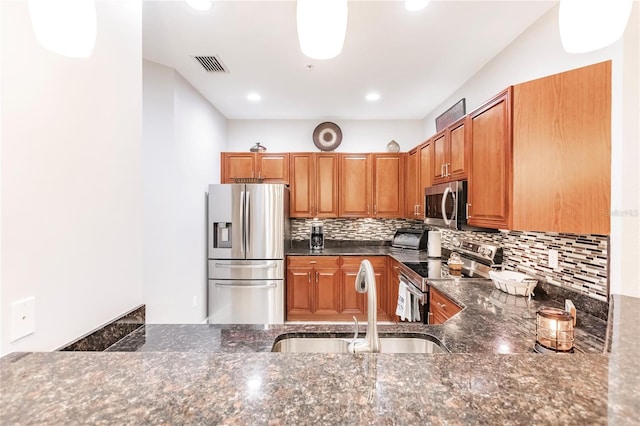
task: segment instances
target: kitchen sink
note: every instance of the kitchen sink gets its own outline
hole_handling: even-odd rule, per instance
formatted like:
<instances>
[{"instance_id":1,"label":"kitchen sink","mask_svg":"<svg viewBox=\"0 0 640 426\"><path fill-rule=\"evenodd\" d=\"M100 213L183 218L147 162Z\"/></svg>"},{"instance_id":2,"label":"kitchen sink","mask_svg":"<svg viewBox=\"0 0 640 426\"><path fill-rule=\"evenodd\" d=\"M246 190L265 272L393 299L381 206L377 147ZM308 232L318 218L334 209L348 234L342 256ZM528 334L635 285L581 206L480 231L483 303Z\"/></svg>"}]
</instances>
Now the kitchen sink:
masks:
<instances>
[{"instance_id":1,"label":"kitchen sink","mask_svg":"<svg viewBox=\"0 0 640 426\"><path fill-rule=\"evenodd\" d=\"M274 344L271 352L294 353L348 353L348 347L351 339L347 338L316 336L306 336L302 337L285 335L279 337ZM441 353L449 352L440 345L435 339L431 340L430 336L420 337L415 337L380 337L381 349L380 353L418 353L422 354Z\"/></svg>"}]
</instances>

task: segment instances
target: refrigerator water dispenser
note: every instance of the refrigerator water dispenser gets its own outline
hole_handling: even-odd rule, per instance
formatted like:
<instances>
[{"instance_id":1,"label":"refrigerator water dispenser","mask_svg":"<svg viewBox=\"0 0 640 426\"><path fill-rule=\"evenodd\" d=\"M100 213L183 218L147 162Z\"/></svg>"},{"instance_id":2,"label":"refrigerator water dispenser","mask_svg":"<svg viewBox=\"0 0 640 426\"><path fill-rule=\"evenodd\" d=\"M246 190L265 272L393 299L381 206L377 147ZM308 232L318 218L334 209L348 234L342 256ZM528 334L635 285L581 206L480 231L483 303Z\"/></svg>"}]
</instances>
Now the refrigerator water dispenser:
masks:
<instances>
[{"instance_id":1,"label":"refrigerator water dispenser","mask_svg":"<svg viewBox=\"0 0 640 426\"><path fill-rule=\"evenodd\" d=\"M214 248L232 248L232 223L222 222L215 222L213 225L213 236Z\"/></svg>"}]
</instances>

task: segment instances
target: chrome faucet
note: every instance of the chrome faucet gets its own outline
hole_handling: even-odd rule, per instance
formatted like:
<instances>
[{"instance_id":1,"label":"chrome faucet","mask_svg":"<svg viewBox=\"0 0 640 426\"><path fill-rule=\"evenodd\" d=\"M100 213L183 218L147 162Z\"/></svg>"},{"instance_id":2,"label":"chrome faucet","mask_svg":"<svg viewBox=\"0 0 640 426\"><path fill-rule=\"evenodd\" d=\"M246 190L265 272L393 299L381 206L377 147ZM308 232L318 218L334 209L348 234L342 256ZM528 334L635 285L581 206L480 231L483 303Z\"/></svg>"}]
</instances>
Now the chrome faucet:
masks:
<instances>
[{"instance_id":1,"label":"chrome faucet","mask_svg":"<svg viewBox=\"0 0 640 426\"><path fill-rule=\"evenodd\" d=\"M367 316L367 331L364 339L357 339L358 327L358 323L356 319L356 330L354 339L349 345L348 349L350 353L371 352L375 353L380 352L381 343L378 336L377 325L377 305L376 282L373 268L369 260L364 259L361 263L355 282L355 288L358 293L367 293L367 307L368 311Z\"/></svg>"}]
</instances>

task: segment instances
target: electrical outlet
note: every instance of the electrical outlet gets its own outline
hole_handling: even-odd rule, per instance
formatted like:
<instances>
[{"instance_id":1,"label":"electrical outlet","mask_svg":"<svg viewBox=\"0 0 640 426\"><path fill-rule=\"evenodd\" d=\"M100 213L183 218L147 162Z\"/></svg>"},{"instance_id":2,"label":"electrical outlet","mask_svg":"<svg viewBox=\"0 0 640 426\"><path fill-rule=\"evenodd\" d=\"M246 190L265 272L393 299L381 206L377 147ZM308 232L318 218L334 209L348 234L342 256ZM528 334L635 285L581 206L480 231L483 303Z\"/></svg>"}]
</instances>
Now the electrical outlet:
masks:
<instances>
[{"instance_id":1,"label":"electrical outlet","mask_svg":"<svg viewBox=\"0 0 640 426\"><path fill-rule=\"evenodd\" d=\"M553 269L557 269L559 266L559 260L558 251L556 250L550 249L548 255L548 266Z\"/></svg>"},{"instance_id":2,"label":"electrical outlet","mask_svg":"<svg viewBox=\"0 0 640 426\"><path fill-rule=\"evenodd\" d=\"M11 304L11 333L10 338L12 342L35 332L35 297L30 297L16 301Z\"/></svg>"}]
</instances>

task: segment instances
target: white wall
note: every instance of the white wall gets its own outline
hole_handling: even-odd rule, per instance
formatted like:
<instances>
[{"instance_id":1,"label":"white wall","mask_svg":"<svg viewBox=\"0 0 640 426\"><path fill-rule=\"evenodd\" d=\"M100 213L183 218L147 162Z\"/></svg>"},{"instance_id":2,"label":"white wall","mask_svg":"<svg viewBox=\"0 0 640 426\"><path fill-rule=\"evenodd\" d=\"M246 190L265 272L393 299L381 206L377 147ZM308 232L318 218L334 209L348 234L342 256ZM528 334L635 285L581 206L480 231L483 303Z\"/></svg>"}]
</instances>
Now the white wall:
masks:
<instances>
[{"instance_id":1,"label":"white wall","mask_svg":"<svg viewBox=\"0 0 640 426\"><path fill-rule=\"evenodd\" d=\"M206 318L206 194L208 184L220 182L219 155L226 142L226 119L173 69L150 61L144 61L143 70L144 138L144 294L148 323L198 323Z\"/></svg>"},{"instance_id":2,"label":"white wall","mask_svg":"<svg viewBox=\"0 0 640 426\"><path fill-rule=\"evenodd\" d=\"M402 151L407 151L423 141L422 124L420 120L317 120L228 120L228 143L226 147L226 151L248 151L251 146L258 142L267 147L269 152L308 151L319 151L313 143L312 135L316 126L324 121L333 121L341 128L343 136L342 143L335 152L384 152L388 143L393 139L398 142Z\"/></svg>"},{"instance_id":3,"label":"white wall","mask_svg":"<svg viewBox=\"0 0 640 426\"><path fill-rule=\"evenodd\" d=\"M69 59L43 50L35 41L25 2L2 2L2 69L0 82L2 89L2 168L2 259L1 284L2 318L0 330L3 354L14 351L53 350L98 327L142 303L142 238L141 49L141 7L134 2L97 2L98 34L94 53L89 59ZM10 343L10 302L29 296L36 296L35 333Z\"/></svg>"},{"instance_id":4,"label":"white wall","mask_svg":"<svg viewBox=\"0 0 640 426\"><path fill-rule=\"evenodd\" d=\"M534 24L423 120L424 139L435 134L435 118L461 98L466 98L468 113L508 86L552 74L607 60L612 60L612 211L610 257L610 292L640 297L640 285L637 278L638 242L640 238L638 209L640 188L638 173L638 102L640 95L638 88L638 16L640 5L634 1L634 10L624 38L613 45L597 51L584 54L567 54L562 47L558 27L558 6L553 8Z\"/></svg>"},{"instance_id":5,"label":"white wall","mask_svg":"<svg viewBox=\"0 0 640 426\"><path fill-rule=\"evenodd\" d=\"M615 45L594 52L583 54L569 54L564 51L560 39L558 21L558 6L555 6L524 32L506 48L495 57L437 108L426 116L423 123L425 139L435 134L435 118L456 102L462 98L466 98L466 109L470 112L510 85L516 84L587 65L611 59L615 56L619 56L619 46Z\"/></svg>"}]
</instances>

